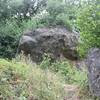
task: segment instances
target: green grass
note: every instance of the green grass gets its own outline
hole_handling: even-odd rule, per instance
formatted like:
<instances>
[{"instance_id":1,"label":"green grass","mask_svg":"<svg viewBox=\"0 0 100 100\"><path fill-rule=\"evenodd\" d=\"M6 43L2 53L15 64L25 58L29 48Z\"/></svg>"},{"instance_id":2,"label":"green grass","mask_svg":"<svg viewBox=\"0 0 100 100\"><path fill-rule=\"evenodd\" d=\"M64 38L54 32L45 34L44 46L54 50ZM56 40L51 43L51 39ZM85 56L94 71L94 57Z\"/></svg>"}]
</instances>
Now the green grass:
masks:
<instances>
[{"instance_id":1,"label":"green grass","mask_svg":"<svg viewBox=\"0 0 100 100\"><path fill-rule=\"evenodd\" d=\"M50 58L45 58L42 62L42 63L38 65L33 63L32 62L29 58L28 60L25 56L19 56L12 60L10 60L0 59L0 95L3 99L4 100L31 100L29 99L36 100L64 100L64 97L67 95L64 88L67 84L78 86L79 92L78 90L78 94L80 98L80 100L93 100L89 90L87 78L87 72L85 71L81 71L75 68L75 66L74 66L67 61L57 61L52 63L50 62Z\"/></svg>"},{"instance_id":2,"label":"green grass","mask_svg":"<svg viewBox=\"0 0 100 100\"><path fill-rule=\"evenodd\" d=\"M45 69L49 69L50 70L54 73L59 73L62 77L63 75L63 77L66 82L67 83L72 84L76 84L80 85L81 84L85 81L87 80L87 74L86 70L82 71L78 69L68 61L66 60L61 61L51 62L51 59L48 57L44 57L44 59L40 65L39 67L45 70Z\"/></svg>"},{"instance_id":3,"label":"green grass","mask_svg":"<svg viewBox=\"0 0 100 100\"><path fill-rule=\"evenodd\" d=\"M36 100L63 100L63 99L65 95L64 88L64 84L62 78L57 74L55 74L51 72L48 70L45 71L36 66L36 65L23 62L19 62L15 60L9 61L2 59L0 59L0 93L3 99L4 100L31 100L29 99Z\"/></svg>"}]
</instances>

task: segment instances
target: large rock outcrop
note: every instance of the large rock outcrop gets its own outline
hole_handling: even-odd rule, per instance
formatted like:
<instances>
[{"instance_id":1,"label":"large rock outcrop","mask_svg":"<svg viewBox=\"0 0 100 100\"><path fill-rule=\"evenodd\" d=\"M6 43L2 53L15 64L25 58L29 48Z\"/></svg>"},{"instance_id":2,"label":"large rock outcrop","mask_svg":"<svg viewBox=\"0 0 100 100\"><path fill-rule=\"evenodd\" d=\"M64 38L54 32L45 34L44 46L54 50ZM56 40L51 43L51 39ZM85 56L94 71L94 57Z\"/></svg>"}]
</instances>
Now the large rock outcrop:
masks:
<instances>
[{"instance_id":1,"label":"large rock outcrop","mask_svg":"<svg viewBox=\"0 0 100 100\"><path fill-rule=\"evenodd\" d=\"M100 49L96 48L92 49L89 51L89 53L87 59L88 72L88 76L90 89L93 95L100 97Z\"/></svg>"},{"instance_id":2,"label":"large rock outcrop","mask_svg":"<svg viewBox=\"0 0 100 100\"><path fill-rule=\"evenodd\" d=\"M29 53L33 61L37 62L42 60L42 58L44 54L44 53L49 54L52 58L57 59L58 59L62 57L68 58L73 60L78 58L76 47L78 42L79 34L77 33L70 32L65 28L60 26L56 26L56 27L43 28L39 28L33 31L28 31L23 34L20 40L19 47L19 53L20 51L24 51L24 52L27 56Z\"/></svg>"}]
</instances>

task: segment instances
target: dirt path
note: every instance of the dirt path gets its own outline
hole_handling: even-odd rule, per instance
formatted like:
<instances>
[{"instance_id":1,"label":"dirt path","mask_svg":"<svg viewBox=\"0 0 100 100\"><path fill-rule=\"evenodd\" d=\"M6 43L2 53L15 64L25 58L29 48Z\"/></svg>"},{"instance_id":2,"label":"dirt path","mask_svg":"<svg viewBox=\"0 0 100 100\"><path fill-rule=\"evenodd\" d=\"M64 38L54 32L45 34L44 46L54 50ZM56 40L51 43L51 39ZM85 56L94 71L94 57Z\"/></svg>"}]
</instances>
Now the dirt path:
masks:
<instances>
[{"instance_id":1,"label":"dirt path","mask_svg":"<svg viewBox=\"0 0 100 100\"><path fill-rule=\"evenodd\" d=\"M80 100L78 97L78 86L74 85L67 85L66 84L65 89L67 95L64 100Z\"/></svg>"}]
</instances>

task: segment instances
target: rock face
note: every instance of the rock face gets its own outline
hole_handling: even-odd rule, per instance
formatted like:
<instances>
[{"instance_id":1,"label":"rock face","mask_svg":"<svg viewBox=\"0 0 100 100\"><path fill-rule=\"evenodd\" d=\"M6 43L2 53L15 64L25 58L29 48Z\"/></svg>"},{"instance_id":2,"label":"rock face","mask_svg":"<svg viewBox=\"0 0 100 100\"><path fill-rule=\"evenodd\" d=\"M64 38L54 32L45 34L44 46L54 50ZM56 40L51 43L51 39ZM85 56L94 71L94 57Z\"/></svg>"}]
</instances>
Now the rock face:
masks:
<instances>
[{"instance_id":1,"label":"rock face","mask_svg":"<svg viewBox=\"0 0 100 100\"><path fill-rule=\"evenodd\" d=\"M92 49L91 49L88 56L87 60L88 72L88 77L89 81L90 89L93 95L94 94L96 96L100 97L100 49L96 48Z\"/></svg>"},{"instance_id":2,"label":"rock face","mask_svg":"<svg viewBox=\"0 0 100 100\"><path fill-rule=\"evenodd\" d=\"M41 61L44 54L44 53L49 54L52 58L57 59L61 58L62 57L68 58L73 60L78 58L76 57L78 57L76 47L78 42L79 34L77 33L70 32L65 28L60 26L56 26L56 27L43 28L39 28L33 31L28 31L23 34L20 40L18 51L21 52L19 51L24 51L24 52L27 56L29 53L33 61L37 62Z\"/></svg>"}]
</instances>

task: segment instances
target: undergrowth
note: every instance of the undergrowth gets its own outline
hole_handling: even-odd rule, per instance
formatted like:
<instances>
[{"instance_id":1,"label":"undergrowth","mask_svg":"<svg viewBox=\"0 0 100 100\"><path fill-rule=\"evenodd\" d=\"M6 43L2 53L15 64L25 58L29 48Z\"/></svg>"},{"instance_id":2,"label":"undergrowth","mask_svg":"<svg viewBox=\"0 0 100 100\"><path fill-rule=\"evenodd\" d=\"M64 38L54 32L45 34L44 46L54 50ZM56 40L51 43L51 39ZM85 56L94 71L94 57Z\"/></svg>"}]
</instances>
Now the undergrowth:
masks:
<instances>
[{"instance_id":1,"label":"undergrowth","mask_svg":"<svg viewBox=\"0 0 100 100\"><path fill-rule=\"evenodd\" d=\"M63 100L64 98L65 93L64 92L64 83L62 82L62 78L59 77L59 75L53 73L48 70L46 71L43 70L38 67L37 66L37 65L32 64L20 61L20 62L15 60L9 61L2 59L0 59L0 98L3 100Z\"/></svg>"},{"instance_id":2,"label":"undergrowth","mask_svg":"<svg viewBox=\"0 0 100 100\"><path fill-rule=\"evenodd\" d=\"M64 96L65 98L67 94L66 95L65 89L64 89L67 84L74 85L78 86L78 95L80 99L81 100L93 100L89 90L87 78L87 72L78 70L78 69L67 61L61 61L51 62L50 58L46 57L44 57L44 60L38 65L33 63L30 59L23 56L19 56L17 57L11 61L9 60L0 59L0 98L3 100L64 100Z\"/></svg>"},{"instance_id":3,"label":"undergrowth","mask_svg":"<svg viewBox=\"0 0 100 100\"><path fill-rule=\"evenodd\" d=\"M45 70L48 69L55 73L60 73L63 77L66 82L72 84L78 84L78 85L82 83L86 80L87 80L87 77L86 70L82 71L78 69L68 61L66 60L51 62L51 61L50 57L44 57L44 59L40 65L39 67Z\"/></svg>"}]
</instances>

